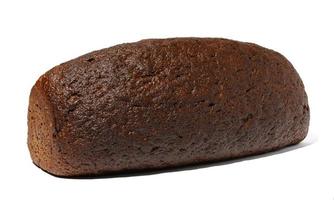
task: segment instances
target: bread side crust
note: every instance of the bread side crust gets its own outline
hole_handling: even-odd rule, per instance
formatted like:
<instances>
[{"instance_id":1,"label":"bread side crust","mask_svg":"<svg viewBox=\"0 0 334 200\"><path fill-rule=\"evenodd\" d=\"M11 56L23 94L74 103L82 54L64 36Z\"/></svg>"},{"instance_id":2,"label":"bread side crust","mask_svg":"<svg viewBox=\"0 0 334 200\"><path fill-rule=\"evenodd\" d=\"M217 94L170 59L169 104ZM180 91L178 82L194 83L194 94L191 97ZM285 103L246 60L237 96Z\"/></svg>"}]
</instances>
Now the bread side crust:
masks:
<instances>
[{"instance_id":1,"label":"bread side crust","mask_svg":"<svg viewBox=\"0 0 334 200\"><path fill-rule=\"evenodd\" d=\"M64 164L58 152L55 137L56 132L55 125L54 109L48 97L45 92L45 85L48 80L45 74L38 79L38 80L31 90L29 101L28 120L28 146L33 163L42 169L52 174L57 175L63 176L68 174L63 168Z\"/></svg>"}]
</instances>

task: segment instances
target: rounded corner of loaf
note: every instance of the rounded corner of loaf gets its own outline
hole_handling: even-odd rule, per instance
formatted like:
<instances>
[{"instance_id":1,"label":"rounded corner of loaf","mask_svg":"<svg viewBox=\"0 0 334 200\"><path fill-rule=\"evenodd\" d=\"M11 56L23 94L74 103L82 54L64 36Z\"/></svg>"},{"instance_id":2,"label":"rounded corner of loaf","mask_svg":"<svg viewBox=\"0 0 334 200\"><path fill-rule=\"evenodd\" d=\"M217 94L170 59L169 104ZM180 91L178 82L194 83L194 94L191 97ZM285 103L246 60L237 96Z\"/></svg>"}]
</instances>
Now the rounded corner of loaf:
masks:
<instances>
[{"instance_id":1,"label":"rounded corner of loaf","mask_svg":"<svg viewBox=\"0 0 334 200\"><path fill-rule=\"evenodd\" d=\"M30 94L29 100L28 115L28 136L27 143L31 158L34 164L41 168L49 173L59 176L67 175L65 170L66 164L62 161L61 156L57 150L57 147L54 135L56 132L55 123L54 108L51 102L46 90L46 86L49 78L45 74L40 77L32 88Z\"/></svg>"}]
</instances>

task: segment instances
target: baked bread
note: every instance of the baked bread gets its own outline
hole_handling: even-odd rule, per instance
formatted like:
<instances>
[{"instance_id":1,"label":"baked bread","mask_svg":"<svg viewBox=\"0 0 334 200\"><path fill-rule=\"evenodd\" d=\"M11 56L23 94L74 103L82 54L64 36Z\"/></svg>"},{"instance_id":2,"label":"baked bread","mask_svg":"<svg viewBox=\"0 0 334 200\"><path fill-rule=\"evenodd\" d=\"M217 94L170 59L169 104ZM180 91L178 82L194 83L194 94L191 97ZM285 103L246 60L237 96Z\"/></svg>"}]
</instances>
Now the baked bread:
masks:
<instances>
[{"instance_id":1,"label":"baked bread","mask_svg":"<svg viewBox=\"0 0 334 200\"><path fill-rule=\"evenodd\" d=\"M39 167L52 174L60 176L73 176L96 175L168 168L224 160L268 152L298 143L304 139L308 131L309 119L309 108L307 98L302 81L290 62L277 52L253 44L224 39L206 38L175 38L171 39L152 39L118 45L90 53L59 65L41 76L31 90L28 119L28 145L33 162Z\"/></svg>"}]
</instances>

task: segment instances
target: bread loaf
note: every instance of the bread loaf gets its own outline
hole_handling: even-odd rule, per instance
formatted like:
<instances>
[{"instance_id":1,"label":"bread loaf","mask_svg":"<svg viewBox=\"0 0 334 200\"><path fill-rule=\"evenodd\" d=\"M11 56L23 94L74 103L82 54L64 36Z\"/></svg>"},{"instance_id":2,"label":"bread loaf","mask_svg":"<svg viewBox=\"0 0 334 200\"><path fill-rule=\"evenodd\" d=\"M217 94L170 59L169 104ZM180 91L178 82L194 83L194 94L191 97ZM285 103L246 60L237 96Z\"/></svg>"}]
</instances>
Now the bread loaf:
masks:
<instances>
[{"instance_id":1,"label":"bread loaf","mask_svg":"<svg viewBox=\"0 0 334 200\"><path fill-rule=\"evenodd\" d=\"M31 90L28 117L28 145L33 162L42 169L54 175L67 176L95 175L167 168L225 160L268 152L298 143L304 139L308 131L309 119L309 108L307 98L302 81L296 71L288 60L277 52L253 44L224 39L204 38L175 38L171 39L152 39L118 45L90 53L56 66L41 76Z\"/></svg>"}]
</instances>

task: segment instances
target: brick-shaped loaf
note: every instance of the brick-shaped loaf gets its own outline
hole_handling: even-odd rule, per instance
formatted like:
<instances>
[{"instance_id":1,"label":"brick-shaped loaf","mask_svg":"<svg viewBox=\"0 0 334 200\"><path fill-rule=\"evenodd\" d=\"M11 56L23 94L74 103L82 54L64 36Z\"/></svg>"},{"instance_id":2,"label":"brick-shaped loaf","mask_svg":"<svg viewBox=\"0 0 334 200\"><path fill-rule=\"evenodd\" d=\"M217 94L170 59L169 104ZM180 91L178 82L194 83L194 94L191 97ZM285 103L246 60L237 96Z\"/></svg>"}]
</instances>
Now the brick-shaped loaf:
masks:
<instances>
[{"instance_id":1,"label":"brick-shaped loaf","mask_svg":"<svg viewBox=\"0 0 334 200\"><path fill-rule=\"evenodd\" d=\"M307 136L309 121L309 108L307 98L302 81L290 62L279 53L254 44L214 38L174 38L172 39L152 39L118 45L87 54L59 65L42 75L31 90L28 119L28 145L33 162L45 171L58 176L78 176L95 175L159 169L219 161L268 152L298 143Z\"/></svg>"}]
</instances>

